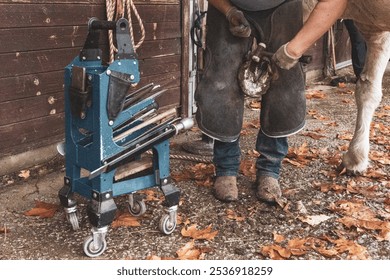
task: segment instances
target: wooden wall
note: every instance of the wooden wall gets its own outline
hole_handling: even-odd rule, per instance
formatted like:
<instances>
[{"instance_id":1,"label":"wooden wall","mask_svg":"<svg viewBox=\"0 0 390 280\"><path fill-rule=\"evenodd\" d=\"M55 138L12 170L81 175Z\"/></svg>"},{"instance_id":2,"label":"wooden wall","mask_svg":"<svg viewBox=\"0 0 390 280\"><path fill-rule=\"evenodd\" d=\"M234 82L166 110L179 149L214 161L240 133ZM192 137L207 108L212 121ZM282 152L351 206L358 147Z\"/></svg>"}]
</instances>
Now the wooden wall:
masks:
<instances>
[{"instance_id":1,"label":"wooden wall","mask_svg":"<svg viewBox=\"0 0 390 280\"><path fill-rule=\"evenodd\" d=\"M87 33L87 24L90 17L106 19L105 0L0 0L0 158L24 152L62 141L64 134L63 69L78 54L84 43ZM168 90L161 101L161 106L180 103L182 44L181 17L183 0L135 0L134 2L143 21L146 31L145 41L137 51L140 62L141 81L140 86L150 82L159 84ZM140 30L134 15L132 16L136 43L140 37ZM103 48L108 58L108 43L103 39Z\"/></svg>"}]
</instances>

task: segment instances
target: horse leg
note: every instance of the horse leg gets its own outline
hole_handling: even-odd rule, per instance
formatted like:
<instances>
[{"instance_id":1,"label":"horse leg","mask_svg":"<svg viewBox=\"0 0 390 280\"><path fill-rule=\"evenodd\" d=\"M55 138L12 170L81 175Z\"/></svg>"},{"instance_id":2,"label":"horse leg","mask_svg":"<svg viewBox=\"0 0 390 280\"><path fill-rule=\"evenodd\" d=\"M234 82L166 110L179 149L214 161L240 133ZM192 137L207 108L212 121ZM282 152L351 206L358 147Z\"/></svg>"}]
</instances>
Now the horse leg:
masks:
<instances>
[{"instance_id":1,"label":"horse leg","mask_svg":"<svg viewBox=\"0 0 390 280\"><path fill-rule=\"evenodd\" d=\"M382 78L388 62L390 54L390 32L370 32L368 26L358 26L361 30L367 44L367 56L365 60L365 65L360 77L356 85L355 95L355 99L357 106L357 117L354 135L351 141L347 152L343 157L342 166L346 168L349 172L358 173L365 171L368 166L370 125L375 111L379 105L382 97Z\"/></svg>"}]
</instances>

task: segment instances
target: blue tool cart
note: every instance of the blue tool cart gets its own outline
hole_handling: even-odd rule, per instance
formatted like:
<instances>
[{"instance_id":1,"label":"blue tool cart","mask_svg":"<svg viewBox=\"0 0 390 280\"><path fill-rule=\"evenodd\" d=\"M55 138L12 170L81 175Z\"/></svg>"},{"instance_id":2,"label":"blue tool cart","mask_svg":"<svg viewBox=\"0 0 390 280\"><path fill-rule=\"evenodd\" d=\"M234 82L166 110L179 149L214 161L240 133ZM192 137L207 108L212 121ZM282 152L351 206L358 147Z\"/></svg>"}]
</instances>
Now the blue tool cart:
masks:
<instances>
[{"instance_id":1,"label":"blue tool cart","mask_svg":"<svg viewBox=\"0 0 390 280\"><path fill-rule=\"evenodd\" d=\"M86 256L95 257L101 255L107 247L106 236L109 227L115 217L117 208L114 200L116 196L128 195L128 209L132 215L142 215L146 210L146 204L135 193L146 188L159 187L163 194L168 213L161 218L159 228L162 233L169 234L173 232L176 226L177 210L181 191L170 181L169 146L169 138L193 126L192 118L179 118L175 108L160 113L156 98L165 92L158 86L151 84L135 89L140 77L137 58L130 37L128 21L124 18L117 21L103 21L93 18L88 22L88 35L82 51L65 69L65 141L64 145L66 174L64 178L64 185L59 192L59 198L69 222L74 230L79 229L77 205L74 195L76 192L89 200L87 210L89 222L92 226L92 235L87 238L83 245ZM138 159L145 153L152 150L151 168L144 172L117 180L115 174L118 168ZM102 52L99 48L99 35L102 30L112 30L116 36L117 53L113 62L108 65L102 64ZM88 171L85 177L82 170Z\"/></svg>"}]
</instances>

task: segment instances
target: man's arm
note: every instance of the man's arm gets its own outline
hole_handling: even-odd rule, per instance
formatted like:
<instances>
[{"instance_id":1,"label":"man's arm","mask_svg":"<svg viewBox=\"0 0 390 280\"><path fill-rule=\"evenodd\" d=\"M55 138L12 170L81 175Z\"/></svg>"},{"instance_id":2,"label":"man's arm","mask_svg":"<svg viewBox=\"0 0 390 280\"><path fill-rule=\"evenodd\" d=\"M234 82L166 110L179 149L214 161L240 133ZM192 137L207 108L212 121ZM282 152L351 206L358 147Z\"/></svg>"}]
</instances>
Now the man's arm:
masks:
<instances>
[{"instance_id":1,"label":"man's arm","mask_svg":"<svg viewBox=\"0 0 390 280\"><path fill-rule=\"evenodd\" d=\"M208 0L208 3L215 7L218 10L225 15L227 14L227 13L233 6L229 0Z\"/></svg>"},{"instance_id":2,"label":"man's arm","mask_svg":"<svg viewBox=\"0 0 390 280\"><path fill-rule=\"evenodd\" d=\"M297 34L289 43L286 50L291 56L295 57L299 57L311 46L324 34L329 30L336 21L338 19L341 17L347 5L348 0L319 0L317 4L309 16L308 20L307 20L302 28Z\"/></svg>"},{"instance_id":3,"label":"man's arm","mask_svg":"<svg viewBox=\"0 0 390 280\"><path fill-rule=\"evenodd\" d=\"M225 15L229 23L229 29L231 33L235 36L240 37L249 37L251 33L251 28L242 11L238 10L229 0L209 0L208 2L223 14Z\"/></svg>"},{"instance_id":4,"label":"man's arm","mask_svg":"<svg viewBox=\"0 0 390 280\"><path fill-rule=\"evenodd\" d=\"M337 19L341 17L345 10L348 2L348 0L319 0L313 10L310 14L308 19L301 29L291 41L281 46L273 56L273 59L278 66L284 69L290 69L295 66L299 59L307 49L311 46L326 32L330 29Z\"/></svg>"}]
</instances>

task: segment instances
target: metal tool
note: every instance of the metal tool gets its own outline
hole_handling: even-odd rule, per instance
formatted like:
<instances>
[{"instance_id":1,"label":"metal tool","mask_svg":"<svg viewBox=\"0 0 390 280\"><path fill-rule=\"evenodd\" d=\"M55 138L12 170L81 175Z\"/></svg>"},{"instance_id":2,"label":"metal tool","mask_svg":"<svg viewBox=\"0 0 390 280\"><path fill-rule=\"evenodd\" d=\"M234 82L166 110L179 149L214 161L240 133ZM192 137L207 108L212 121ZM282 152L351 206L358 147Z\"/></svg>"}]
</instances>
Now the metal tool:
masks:
<instances>
[{"instance_id":1,"label":"metal tool","mask_svg":"<svg viewBox=\"0 0 390 280\"><path fill-rule=\"evenodd\" d=\"M64 185L60 190L58 195L69 222L74 230L80 229L75 194L83 196L89 200L87 211L89 221L92 226L92 235L85 240L83 247L85 254L91 257L100 256L107 248L106 236L110 225L114 219L117 208L113 198L128 194L129 212L134 215L139 215L146 211L146 204L134 195L138 191L149 188L158 187L164 195L168 212L163 215L158 226L162 233L169 234L175 229L180 190L170 181L169 150L169 139L181 131L188 129L193 125L192 119L182 119L178 116L175 108L160 113L156 98L166 91L153 83L131 91L140 80L138 62L130 39L129 24L125 18L117 21L101 21L94 18L89 21L87 39L81 52L65 69L65 141L57 146L59 153L65 156L65 170ZM99 34L100 30L114 30L118 49L115 59L110 65L103 64L99 47ZM148 150L152 150L151 168L116 181L115 175L118 168L138 159Z\"/></svg>"}]
</instances>

